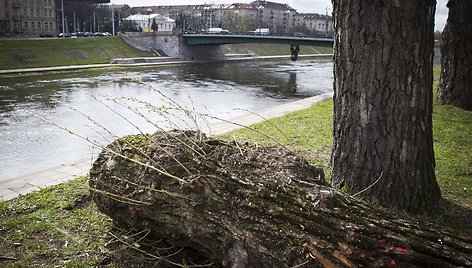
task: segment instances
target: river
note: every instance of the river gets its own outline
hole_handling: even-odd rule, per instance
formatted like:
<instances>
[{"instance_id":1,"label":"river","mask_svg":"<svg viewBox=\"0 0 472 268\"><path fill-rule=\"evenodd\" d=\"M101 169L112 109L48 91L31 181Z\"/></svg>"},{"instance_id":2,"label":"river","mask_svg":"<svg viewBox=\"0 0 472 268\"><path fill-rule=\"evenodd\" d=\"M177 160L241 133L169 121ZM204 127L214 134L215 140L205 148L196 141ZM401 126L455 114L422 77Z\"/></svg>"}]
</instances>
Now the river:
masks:
<instances>
[{"instance_id":1,"label":"river","mask_svg":"<svg viewBox=\"0 0 472 268\"><path fill-rule=\"evenodd\" d=\"M224 119L230 119L296 100L320 94L332 90L333 76L333 65L331 59L316 58L293 62L284 60L235 62L181 65L128 69L95 70L51 73L45 74L4 76L0 78L0 180L5 180L60 165L74 162L97 154L100 150L77 135L82 136L101 144L107 144L119 136L134 133L155 131L157 127L162 129L195 127L192 120L177 110L184 108L188 110ZM196 116L198 124L203 124L214 119Z\"/></svg>"}]
</instances>

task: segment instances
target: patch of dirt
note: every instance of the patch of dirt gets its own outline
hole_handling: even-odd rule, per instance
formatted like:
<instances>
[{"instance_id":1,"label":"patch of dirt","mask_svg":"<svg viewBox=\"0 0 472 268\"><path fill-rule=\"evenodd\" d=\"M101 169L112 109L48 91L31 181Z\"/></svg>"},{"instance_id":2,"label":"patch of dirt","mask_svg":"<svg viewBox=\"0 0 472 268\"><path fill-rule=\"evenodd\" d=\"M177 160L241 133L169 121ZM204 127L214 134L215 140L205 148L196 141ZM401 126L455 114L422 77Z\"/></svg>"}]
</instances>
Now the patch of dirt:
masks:
<instances>
[{"instance_id":1,"label":"patch of dirt","mask_svg":"<svg viewBox=\"0 0 472 268\"><path fill-rule=\"evenodd\" d=\"M91 203L91 195L89 194L85 194L78 196L76 200L71 204L62 208L65 210L67 210L71 211L72 210L81 209L87 206Z\"/></svg>"},{"instance_id":2,"label":"patch of dirt","mask_svg":"<svg viewBox=\"0 0 472 268\"><path fill-rule=\"evenodd\" d=\"M72 52L72 56L76 59L83 60L88 59L88 55L85 51L81 50L75 50Z\"/></svg>"},{"instance_id":3,"label":"patch of dirt","mask_svg":"<svg viewBox=\"0 0 472 268\"><path fill-rule=\"evenodd\" d=\"M441 200L441 211L433 215L433 220L436 220L439 224L453 229L459 232L468 234L472 236L472 208L459 205L455 203L445 199Z\"/></svg>"}]
</instances>

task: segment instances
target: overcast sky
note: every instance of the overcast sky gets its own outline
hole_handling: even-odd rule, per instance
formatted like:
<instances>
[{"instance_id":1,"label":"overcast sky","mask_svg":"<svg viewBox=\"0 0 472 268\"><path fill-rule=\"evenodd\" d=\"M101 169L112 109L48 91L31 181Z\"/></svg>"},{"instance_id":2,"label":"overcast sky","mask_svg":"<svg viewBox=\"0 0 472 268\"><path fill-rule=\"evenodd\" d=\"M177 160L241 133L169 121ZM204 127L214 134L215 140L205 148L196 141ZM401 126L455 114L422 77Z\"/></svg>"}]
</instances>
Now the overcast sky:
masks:
<instances>
[{"instance_id":1,"label":"overcast sky","mask_svg":"<svg viewBox=\"0 0 472 268\"><path fill-rule=\"evenodd\" d=\"M178 5L209 4L229 4L238 2L241 3L248 3L254 1L252 0L243 1L245 0L206 0L110 0L115 4L126 4L133 7L136 6L170 5ZM331 6L331 0L271 0L271 2L285 3L294 8L299 12L306 13L314 13L325 14L327 9L330 15L332 9ZM447 0L437 0L438 3L436 13L436 21L435 30L443 30L446 21L448 12L446 6Z\"/></svg>"}]
</instances>

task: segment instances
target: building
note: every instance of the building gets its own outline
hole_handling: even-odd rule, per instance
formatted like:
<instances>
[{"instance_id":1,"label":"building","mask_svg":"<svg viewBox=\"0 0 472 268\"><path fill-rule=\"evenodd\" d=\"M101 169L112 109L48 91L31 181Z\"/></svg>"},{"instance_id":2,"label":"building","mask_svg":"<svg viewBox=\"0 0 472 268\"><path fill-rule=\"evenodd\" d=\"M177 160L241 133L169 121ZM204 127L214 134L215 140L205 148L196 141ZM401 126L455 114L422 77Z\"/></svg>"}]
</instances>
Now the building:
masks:
<instances>
[{"instance_id":1,"label":"building","mask_svg":"<svg viewBox=\"0 0 472 268\"><path fill-rule=\"evenodd\" d=\"M296 14L294 17L294 26L293 24L294 29L299 29L304 32L313 35L323 37L332 37L333 30L333 26L332 17L330 16L313 13L304 13L300 14Z\"/></svg>"},{"instance_id":2,"label":"building","mask_svg":"<svg viewBox=\"0 0 472 268\"><path fill-rule=\"evenodd\" d=\"M0 0L0 37L8 36L9 37L38 37L43 34L54 35L62 31L62 18L61 5L64 4L64 11L65 29L67 33L75 30L92 28L94 20L98 29L99 23L104 21L103 16L101 17L101 21L99 21L95 11L98 4L110 3L110 0Z\"/></svg>"},{"instance_id":3,"label":"building","mask_svg":"<svg viewBox=\"0 0 472 268\"><path fill-rule=\"evenodd\" d=\"M272 34L289 34L295 32L302 32L308 34L323 36L332 36L332 26L331 17L312 13L307 14L299 13L293 8L286 4L279 3L262 0L257 0L249 3L217 4L185 5L149 6L126 8L127 14L159 14L172 19L176 20L176 26L185 30L198 32L205 29L217 27L227 29L234 32L245 32L259 28L269 28Z\"/></svg>"},{"instance_id":4,"label":"building","mask_svg":"<svg viewBox=\"0 0 472 268\"><path fill-rule=\"evenodd\" d=\"M21 37L39 37L41 33L50 32L55 33L57 28L56 21L56 6L54 0L0 0L0 36Z\"/></svg>"},{"instance_id":5,"label":"building","mask_svg":"<svg viewBox=\"0 0 472 268\"><path fill-rule=\"evenodd\" d=\"M8 7L7 2L7 0L0 0L0 37L5 37L7 34L7 27L9 24L9 20L7 14Z\"/></svg>"},{"instance_id":6,"label":"building","mask_svg":"<svg viewBox=\"0 0 472 268\"><path fill-rule=\"evenodd\" d=\"M157 28L157 32L164 33L171 33L173 30L176 24L175 20L168 18L158 14L151 14L147 15L141 14L136 14L134 15L130 15L123 20L133 21L141 29L145 32L149 32L153 31L152 28L153 21L155 21Z\"/></svg>"},{"instance_id":7,"label":"building","mask_svg":"<svg viewBox=\"0 0 472 268\"><path fill-rule=\"evenodd\" d=\"M290 5L266 1L258 1L250 2L250 5L254 6L257 11L256 18L257 24L256 28L269 28L272 33L290 33L293 25L292 21L293 15L296 15L296 10L289 6Z\"/></svg>"},{"instance_id":8,"label":"building","mask_svg":"<svg viewBox=\"0 0 472 268\"><path fill-rule=\"evenodd\" d=\"M248 4L244 3L224 4L185 5L178 5L139 7L132 7L131 14L145 14L156 13L176 20L177 27L180 27L186 30L190 29L197 31L215 27L227 28L230 30L240 32L251 30L258 28L270 28L271 32L278 33L287 32L290 28L290 20L292 16L296 14L296 10L286 4L282 4L266 1L255 1Z\"/></svg>"}]
</instances>

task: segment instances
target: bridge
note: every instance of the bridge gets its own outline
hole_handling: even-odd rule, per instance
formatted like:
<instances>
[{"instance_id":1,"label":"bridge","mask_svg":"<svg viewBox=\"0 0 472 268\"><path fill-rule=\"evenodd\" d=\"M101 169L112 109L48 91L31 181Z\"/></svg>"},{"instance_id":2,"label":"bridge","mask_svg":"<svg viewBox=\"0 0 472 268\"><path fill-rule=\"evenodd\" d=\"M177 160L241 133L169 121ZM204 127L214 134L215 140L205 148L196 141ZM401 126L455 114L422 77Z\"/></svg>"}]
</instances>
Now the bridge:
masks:
<instances>
[{"instance_id":1,"label":"bridge","mask_svg":"<svg viewBox=\"0 0 472 268\"><path fill-rule=\"evenodd\" d=\"M323 38L298 37L286 36L257 35L223 34L183 34L182 37L186 46L190 47L199 46L209 46L230 44L253 43L289 44L290 46L291 58L293 61L297 61L300 45L326 47L333 47L333 39Z\"/></svg>"},{"instance_id":2,"label":"bridge","mask_svg":"<svg viewBox=\"0 0 472 268\"><path fill-rule=\"evenodd\" d=\"M176 35L147 33L129 33L123 34L119 33L121 38L133 46L143 50L156 50L164 52L166 55L185 60L220 60L225 58L224 44L259 43L284 44L290 45L290 51L292 55L292 61L297 59L300 45L324 47L333 47L333 39L323 38L300 37L267 35L228 34L180 34Z\"/></svg>"},{"instance_id":3,"label":"bridge","mask_svg":"<svg viewBox=\"0 0 472 268\"><path fill-rule=\"evenodd\" d=\"M186 45L190 46L199 45L219 45L230 44L253 43L287 44L296 46L303 45L309 46L328 47L332 48L334 43L333 39L325 38L298 37L286 36L258 35L246 35L238 34L234 35L222 34L183 34L182 36Z\"/></svg>"}]
</instances>

